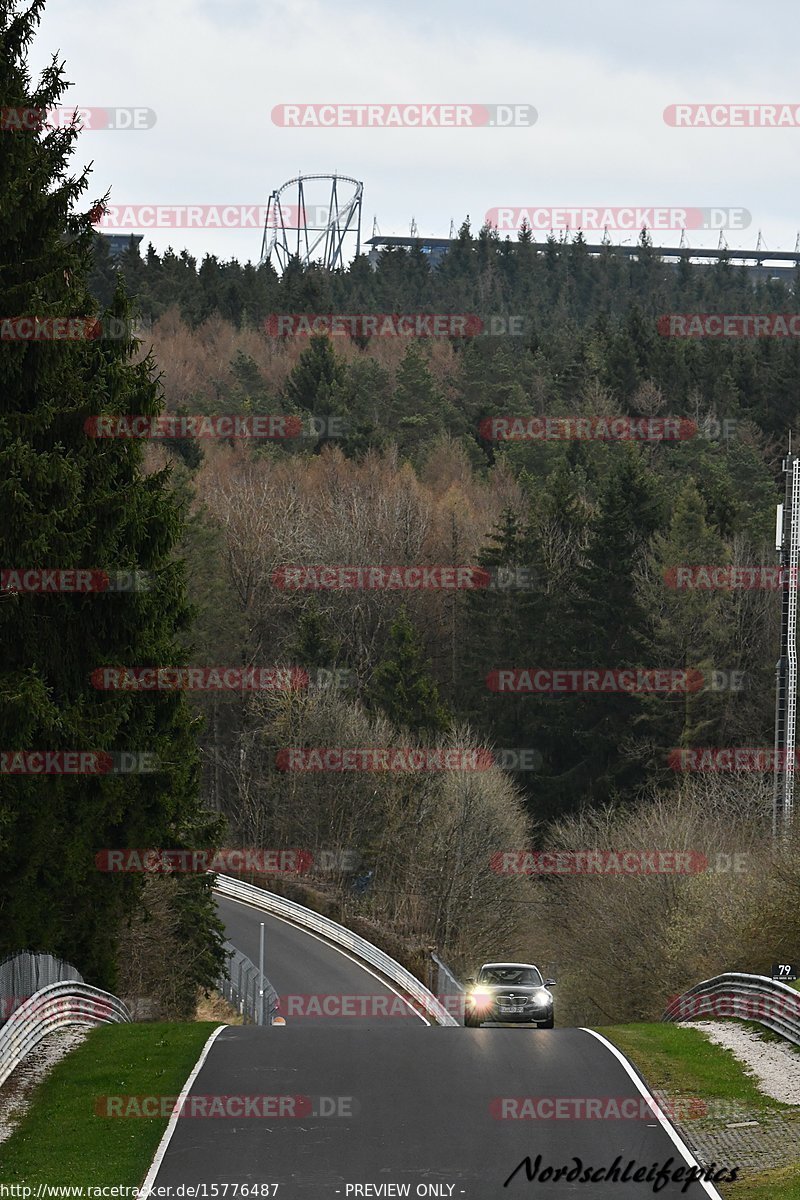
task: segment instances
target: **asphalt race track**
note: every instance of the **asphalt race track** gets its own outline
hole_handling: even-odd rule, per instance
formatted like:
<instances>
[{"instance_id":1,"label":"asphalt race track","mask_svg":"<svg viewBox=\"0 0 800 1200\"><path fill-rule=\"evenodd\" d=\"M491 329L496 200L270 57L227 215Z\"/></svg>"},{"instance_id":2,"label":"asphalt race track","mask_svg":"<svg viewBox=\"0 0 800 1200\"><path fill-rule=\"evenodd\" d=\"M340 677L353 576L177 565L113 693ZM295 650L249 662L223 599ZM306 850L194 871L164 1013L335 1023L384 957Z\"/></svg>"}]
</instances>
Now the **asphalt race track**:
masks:
<instances>
[{"instance_id":1,"label":"asphalt race track","mask_svg":"<svg viewBox=\"0 0 800 1200\"><path fill-rule=\"evenodd\" d=\"M636 1084L616 1057L594 1036L579 1029L441 1028L426 1026L417 1018L371 1016L294 1019L287 1014L286 1028L228 1027L218 1035L190 1089L190 1097L269 1097L259 1115L178 1118L155 1180L155 1186L208 1185L194 1196L224 1196L221 1184L260 1185L248 1194L317 1200L352 1197L431 1196L491 1200L497 1197L580 1197L613 1200L685 1196L692 1200L719 1194L713 1188L680 1179L655 1189L652 1181L635 1182L629 1177L640 1167L686 1168L681 1151L651 1113L617 1119L501 1119L511 1097L642 1100ZM259 922L265 920L267 974L282 996L339 993L373 996L392 993L355 963L309 935L236 902L219 899L230 940L257 961ZM634 1159L627 1181L582 1182L584 1171L611 1168L620 1155L619 1173ZM528 1155L546 1180L528 1181L524 1165L504 1188L504 1183ZM547 1178L547 1167L573 1169L574 1180Z\"/></svg>"},{"instance_id":2,"label":"asphalt race track","mask_svg":"<svg viewBox=\"0 0 800 1200\"><path fill-rule=\"evenodd\" d=\"M403 1002L387 985L349 957L320 940L279 919L234 900L217 896L218 910L226 925L226 936L235 946L257 964L259 960L259 925L265 923L265 974L281 996L281 1013L293 1027L299 1022L310 1027L338 1025L347 1027L383 1024L393 1020L405 1025L422 1023L409 1005ZM366 1016L327 1016L324 996L343 1007L342 997L352 997L351 1008L366 1009ZM309 1011L323 1011L321 1016L302 1016ZM383 1003L388 1013L387 1017L380 1015ZM310 997L317 998L316 1007Z\"/></svg>"}]
</instances>

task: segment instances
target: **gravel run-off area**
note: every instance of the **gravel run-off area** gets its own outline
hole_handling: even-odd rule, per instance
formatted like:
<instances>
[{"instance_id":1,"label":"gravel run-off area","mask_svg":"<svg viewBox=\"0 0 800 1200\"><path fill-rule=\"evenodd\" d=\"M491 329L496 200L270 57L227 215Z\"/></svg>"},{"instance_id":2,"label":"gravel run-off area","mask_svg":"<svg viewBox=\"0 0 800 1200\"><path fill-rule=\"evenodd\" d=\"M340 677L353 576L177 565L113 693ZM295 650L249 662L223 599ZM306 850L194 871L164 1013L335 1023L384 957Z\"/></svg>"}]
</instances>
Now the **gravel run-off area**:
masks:
<instances>
[{"instance_id":1,"label":"gravel run-off area","mask_svg":"<svg viewBox=\"0 0 800 1200\"><path fill-rule=\"evenodd\" d=\"M696 1029L706 1035L710 1041L731 1051L745 1067L748 1074L754 1076L761 1091L770 1098L789 1105L800 1105L800 1053L788 1043L766 1041L736 1022L722 1022L709 1021L700 1023L682 1022L683 1026Z\"/></svg>"},{"instance_id":2,"label":"gravel run-off area","mask_svg":"<svg viewBox=\"0 0 800 1200\"><path fill-rule=\"evenodd\" d=\"M697 1029L711 1041L732 1052L763 1094L791 1107L771 1113L734 1102L716 1103L709 1101L708 1117L674 1122L702 1164L713 1162L739 1167L743 1177L780 1167L796 1165L800 1160L800 1052L789 1043L764 1040L738 1022L732 1021L680 1022L684 1026Z\"/></svg>"},{"instance_id":3,"label":"gravel run-off area","mask_svg":"<svg viewBox=\"0 0 800 1200\"><path fill-rule=\"evenodd\" d=\"M28 1054L0 1089L0 1143L4 1142L13 1132L27 1111L32 1092L56 1064L85 1039L87 1030L79 1026L71 1026L52 1032Z\"/></svg>"}]
</instances>

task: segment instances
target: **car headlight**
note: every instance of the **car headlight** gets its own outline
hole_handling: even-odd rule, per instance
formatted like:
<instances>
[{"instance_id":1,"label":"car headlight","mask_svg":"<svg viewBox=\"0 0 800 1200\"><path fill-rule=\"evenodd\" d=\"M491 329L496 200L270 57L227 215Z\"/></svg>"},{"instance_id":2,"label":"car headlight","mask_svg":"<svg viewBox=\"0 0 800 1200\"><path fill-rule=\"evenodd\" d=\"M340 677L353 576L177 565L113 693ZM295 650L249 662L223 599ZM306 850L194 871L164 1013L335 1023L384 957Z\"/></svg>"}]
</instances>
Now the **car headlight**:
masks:
<instances>
[{"instance_id":1,"label":"car headlight","mask_svg":"<svg viewBox=\"0 0 800 1200\"><path fill-rule=\"evenodd\" d=\"M546 1004L552 1002L552 993L544 988L540 988L535 994L535 999L541 1004Z\"/></svg>"},{"instance_id":2,"label":"car headlight","mask_svg":"<svg viewBox=\"0 0 800 1200\"><path fill-rule=\"evenodd\" d=\"M493 997L491 992L485 988L477 987L472 990L468 995L469 1001L476 1007L481 1008L489 1006L492 1003Z\"/></svg>"}]
</instances>

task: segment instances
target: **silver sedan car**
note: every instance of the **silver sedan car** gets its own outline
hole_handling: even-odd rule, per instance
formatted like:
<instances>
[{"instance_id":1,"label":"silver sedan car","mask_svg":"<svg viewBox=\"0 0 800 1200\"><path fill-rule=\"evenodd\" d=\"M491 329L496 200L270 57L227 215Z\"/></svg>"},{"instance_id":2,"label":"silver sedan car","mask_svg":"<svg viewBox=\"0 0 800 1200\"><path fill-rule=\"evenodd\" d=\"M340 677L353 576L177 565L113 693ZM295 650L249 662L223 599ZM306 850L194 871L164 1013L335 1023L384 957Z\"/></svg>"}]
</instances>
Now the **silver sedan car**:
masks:
<instances>
[{"instance_id":1,"label":"silver sedan car","mask_svg":"<svg viewBox=\"0 0 800 1200\"><path fill-rule=\"evenodd\" d=\"M466 991L464 1024L468 1027L478 1027L485 1022L525 1023L544 1028L554 1028L553 995L548 989L555 984L555 979L544 980L537 967L531 964L502 962L484 963Z\"/></svg>"}]
</instances>

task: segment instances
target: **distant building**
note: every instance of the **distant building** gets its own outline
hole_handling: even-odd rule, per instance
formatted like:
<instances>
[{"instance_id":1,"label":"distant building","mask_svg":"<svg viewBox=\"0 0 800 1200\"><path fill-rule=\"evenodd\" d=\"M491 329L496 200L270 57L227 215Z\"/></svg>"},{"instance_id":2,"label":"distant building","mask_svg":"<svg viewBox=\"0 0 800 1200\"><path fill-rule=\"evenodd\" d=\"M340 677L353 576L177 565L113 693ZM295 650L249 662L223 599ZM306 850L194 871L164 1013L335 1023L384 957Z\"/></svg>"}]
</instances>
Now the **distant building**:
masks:
<instances>
[{"instance_id":1,"label":"distant building","mask_svg":"<svg viewBox=\"0 0 800 1200\"><path fill-rule=\"evenodd\" d=\"M376 236L367 240L366 245L371 247L368 257L371 266L376 267L381 253L386 250L397 249L409 250L415 248L419 249L429 259L431 266L437 266L454 242L449 238L390 236Z\"/></svg>"},{"instance_id":2,"label":"distant building","mask_svg":"<svg viewBox=\"0 0 800 1200\"><path fill-rule=\"evenodd\" d=\"M117 233L109 234L98 231L98 235L104 239L108 249L109 256L112 261L117 259L128 250L132 240L138 254L140 244L143 239L143 235L139 234L123 234Z\"/></svg>"},{"instance_id":3,"label":"distant building","mask_svg":"<svg viewBox=\"0 0 800 1200\"><path fill-rule=\"evenodd\" d=\"M800 247L794 251L740 250L720 247L716 249L680 247L653 247L652 252L668 265L676 268L681 259L706 268L725 261L744 268L752 282L783 281L790 287L800 266ZM438 265L450 248L456 244L457 239L446 238L401 236L372 236L365 244L370 247L368 262L376 269L382 252L395 249L409 250L418 248L428 257L432 266ZM639 250L638 245L624 244L586 244L586 251L592 257L608 252L630 259L636 258ZM545 250L545 243L534 241L530 244L534 252L540 253ZM570 243L564 240L557 245L568 247ZM514 248L519 243L511 242Z\"/></svg>"}]
</instances>

